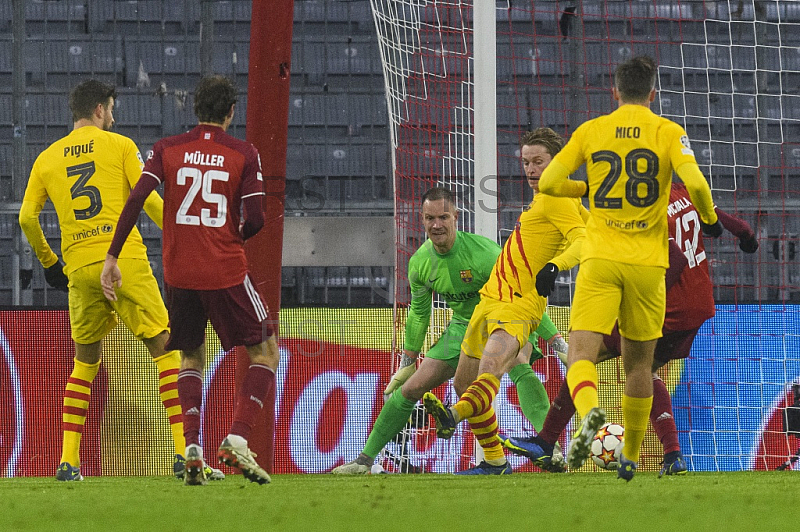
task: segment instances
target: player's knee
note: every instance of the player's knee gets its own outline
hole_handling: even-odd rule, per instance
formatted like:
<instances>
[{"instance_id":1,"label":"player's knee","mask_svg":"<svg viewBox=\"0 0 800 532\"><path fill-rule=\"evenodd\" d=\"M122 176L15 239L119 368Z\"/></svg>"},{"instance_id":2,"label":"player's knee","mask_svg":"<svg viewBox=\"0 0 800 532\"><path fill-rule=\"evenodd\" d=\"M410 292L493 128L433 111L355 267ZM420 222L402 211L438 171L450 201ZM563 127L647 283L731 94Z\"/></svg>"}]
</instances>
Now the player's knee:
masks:
<instances>
[{"instance_id":1,"label":"player's knee","mask_svg":"<svg viewBox=\"0 0 800 532\"><path fill-rule=\"evenodd\" d=\"M267 340L259 344L246 347L251 363L265 365L274 370L277 369L279 361L279 350L274 336L270 336Z\"/></svg>"},{"instance_id":2,"label":"player's knee","mask_svg":"<svg viewBox=\"0 0 800 532\"><path fill-rule=\"evenodd\" d=\"M142 342L148 350L152 358L157 358L162 356L167 353L165 347L170 335L166 330L150 338L142 338Z\"/></svg>"},{"instance_id":3,"label":"player's knee","mask_svg":"<svg viewBox=\"0 0 800 532\"><path fill-rule=\"evenodd\" d=\"M417 382L412 381L412 378L407 381L401 386L400 391L402 395L405 399L409 401L416 402L421 399L425 392L429 391L432 388L426 388L421 385Z\"/></svg>"}]
</instances>

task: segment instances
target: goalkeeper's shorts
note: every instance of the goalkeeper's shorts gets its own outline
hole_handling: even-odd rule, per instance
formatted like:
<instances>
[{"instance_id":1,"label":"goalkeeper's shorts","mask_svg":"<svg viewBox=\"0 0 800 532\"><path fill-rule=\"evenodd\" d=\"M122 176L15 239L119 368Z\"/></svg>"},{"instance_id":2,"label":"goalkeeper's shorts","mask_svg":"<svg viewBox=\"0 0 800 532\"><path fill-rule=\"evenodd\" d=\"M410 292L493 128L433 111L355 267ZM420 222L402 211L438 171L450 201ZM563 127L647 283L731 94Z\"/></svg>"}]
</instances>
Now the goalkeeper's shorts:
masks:
<instances>
[{"instance_id":1,"label":"goalkeeper's shorts","mask_svg":"<svg viewBox=\"0 0 800 532\"><path fill-rule=\"evenodd\" d=\"M459 322L451 321L443 333L425 355L425 357L439 360L444 362L454 369L456 369L458 364L461 347L467 327L466 322Z\"/></svg>"}]
</instances>

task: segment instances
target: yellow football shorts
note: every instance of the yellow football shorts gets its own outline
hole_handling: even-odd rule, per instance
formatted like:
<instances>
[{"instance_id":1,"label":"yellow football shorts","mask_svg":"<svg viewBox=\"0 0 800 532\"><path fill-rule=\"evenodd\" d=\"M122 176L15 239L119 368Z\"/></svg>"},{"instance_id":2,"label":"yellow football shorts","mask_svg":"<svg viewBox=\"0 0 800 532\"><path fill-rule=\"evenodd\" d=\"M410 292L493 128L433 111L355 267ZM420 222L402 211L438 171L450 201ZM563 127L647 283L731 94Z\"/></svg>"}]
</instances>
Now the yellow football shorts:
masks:
<instances>
[{"instance_id":1,"label":"yellow football shorts","mask_svg":"<svg viewBox=\"0 0 800 532\"><path fill-rule=\"evenodd\" d=\"M496 330L503 330L515 338L518 343L518 348L526 343L531 333L537 329L546 305L546 300L536 295L522 298L517 298L512 302L506 302L484 297L475 308L465 334L461 349L464 354L472 358L481 359L489 336Z\"/></svg>"},{"instance_id":2,"label":"yellow football shorts","mask_svg":"<svg viewBox=\"0 0 800 532\"><path fill-rule=\"evenodd\" d=\"M118 263L122 276L122 286L116 289L118 300L112 303L104 296L100 283L100 278L103 268L103 262L94 263L77 269L69 275L69 309L72 337L77 344L91 344L104 338L117 324L116 312L125 324L137 338L152 338L164 331L168 331L169 318L156 281L148 261L141 259L119 259Z\"/></svg>"},{"instance_id":3,"label":"yellow football shorts","mask_svg":"<svg viewBox=\"0 0 800 532\"><path fill-rule=\"evenodd\" d=\"M621 336L634 341L646 341L661 338L666 305L665 268L654 266L641 266L594 258L582 262L578 274L571 312L570 329L574 331L581 330L607 334L611 333L618 318Z\"/></svg>"}]
</instances>

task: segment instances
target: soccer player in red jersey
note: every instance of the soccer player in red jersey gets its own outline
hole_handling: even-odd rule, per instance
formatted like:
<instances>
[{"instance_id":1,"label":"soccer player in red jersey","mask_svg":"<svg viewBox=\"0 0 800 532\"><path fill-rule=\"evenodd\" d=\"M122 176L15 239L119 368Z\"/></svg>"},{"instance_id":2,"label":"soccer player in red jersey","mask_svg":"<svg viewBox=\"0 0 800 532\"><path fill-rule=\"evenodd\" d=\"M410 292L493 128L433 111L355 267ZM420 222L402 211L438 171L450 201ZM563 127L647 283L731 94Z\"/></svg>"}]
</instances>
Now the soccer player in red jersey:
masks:
<instances>
[{"instance_id":1,"label":"soccer player in red jersey","mask_svg":"<svg viewBox=\"0 0 800 532\"><path fill-rule=\"evenodd\" d=\"M279 360L275 331L266 320L269 311L249 276L243 243L258 232L264 223L262 200L264 195L259 156L255 146L225 133L234 115L236 91L231 81L223 76L209 76L200 81L195 92L194 111L200 124L187 133L163 139L155 145L142 173L125 206L105 261L101 282L106 297L113 301L123 281L116 260L142 208L144 200L160 183L164 185L163 259L166 298L171 328L168 347L181 350L181 368L178 380L178 392L183 409L186 444L186 485L203 485L206 481L199 438L205 353L205 328L209 319L225 350L244 345L252 361L237 397L233 422L217 453L220 462L239 468L248 480L262 484L270 482L270 476L256 462L247 442L255 419L275 382L275 373Z\"/></svg>"},{"instance_id":2,"label":"soccer player in red jersey","mask_svg":"<svg viewBox=\"0 0 800 532\"><path fill-rule=\"evenodd\" d=\"M687 465L682 455L668 390L656 371L670 361L688 357L695 337L703 323L715 315L713 291L698 213L691 201L684 184L673 181L668 207L670 245L669 268L666 274L667 296L663 335L656 343L653 367L653 404L650 413L650 420L663 446L664 458L660 475L680 475L687 473ZM504 442L506 448L540 463L538 454L543 444L552 446L566 427L575 412L568 385L564 381L545 420L543 429L538 436L526 439L512 438ZM753 230L747 222L715 208L718 217L724 228L738 238L740 249L746 253L755 253L759 246ZM610 335L604 335L602 349L598 361L620 357L621 350L619 329L616 325ZM558 463L551 471L558 472L565 469Z\"/></svg>"}]
</instances>

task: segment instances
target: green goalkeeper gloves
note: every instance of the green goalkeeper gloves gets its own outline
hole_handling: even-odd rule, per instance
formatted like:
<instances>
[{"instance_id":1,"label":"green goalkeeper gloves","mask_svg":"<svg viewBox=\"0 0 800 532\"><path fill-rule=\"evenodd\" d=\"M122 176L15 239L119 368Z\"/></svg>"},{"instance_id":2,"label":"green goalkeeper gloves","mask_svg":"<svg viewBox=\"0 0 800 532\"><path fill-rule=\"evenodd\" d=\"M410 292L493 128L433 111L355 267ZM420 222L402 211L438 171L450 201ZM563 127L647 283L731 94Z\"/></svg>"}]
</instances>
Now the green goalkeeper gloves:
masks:
<instances>
[{"instance_id":1,"label":"green goalkeeper gloves","mask_svg":"<svg viewBox=\"0 0 800 532\"><path fill-rule=\"evenodd\" d=\"M410 357L403 353L398 370L394 374L390 382L384 391L384 395L388 397L397 389L401 387L416 371L416 363L417 359Z\"/></svg>"}]
</instances>

